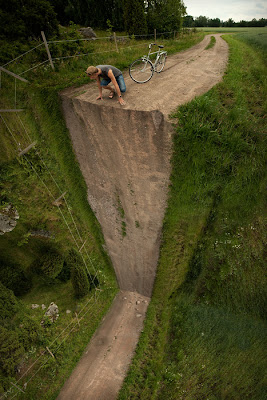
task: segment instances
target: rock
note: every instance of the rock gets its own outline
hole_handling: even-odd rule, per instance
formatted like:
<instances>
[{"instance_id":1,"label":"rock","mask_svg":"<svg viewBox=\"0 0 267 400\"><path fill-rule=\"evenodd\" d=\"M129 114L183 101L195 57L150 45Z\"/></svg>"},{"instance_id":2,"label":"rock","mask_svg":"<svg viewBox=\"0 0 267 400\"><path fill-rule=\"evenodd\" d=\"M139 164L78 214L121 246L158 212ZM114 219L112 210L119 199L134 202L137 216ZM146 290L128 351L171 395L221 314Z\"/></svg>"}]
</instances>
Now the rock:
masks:
<instances>
[{"instance_id":1,"label":"rock","mask_svg":"<svg viewBox=\"0 0 267 400\"><path fill-rule=\"evenodd\" d=\"M39 304L32 304L31 307L32 309L36 309L39 308Z\"/></svg>"},{"instance_id":2,"label":"rock","mask_svg":"<svg viewBox=\"0 0 267 400\"><path fill-rule=\"evenodd\" d=\"M57 305L53 302L51 302L45 314L45 316L49 317L51 320L53 322L57 320L59 316L59 310Z\"/></svg>"},{"instance_id":3,"label":"rock","mask_svg":"<svg viewBox=\"0 0 267 400\"><path fill-rule=\"evenodd\" d=\"M46 308L46 307L43 303L41 306L44 311Z\"/></svg>"},{"instance_id":4,"label":"rock","mask_svg":"<svg viewBox=\"0 0 267 400\"><path fill-rule=\"evenodd\" d=\"M137 319L138 318L142 317L142 314L136 314Z\"/></svg>"},{"instance_id":5,"label":"rock","mask_svg":"<svg viewBox=\"0 0 267 400\"><path fill-rule=\"evenodd\" d=\"M95 33L91 27L84 27L86 28L81 28L77 31L79 32L86 38L92 39L96 38L96 34Z\"/></svg>"},{"instance_id":6,"label":"rock","mask_svg":"<svg viewBox=\"0 0 267 400\"><path fill-rule=\"evenodd\" d=\"M0 210L0 235L2 235L13 230L15 227L19 218L19 215L15 207L10 204Z\"/></svg>"},{"instance_id":7,"label":"rock","mask_svg":"<svg viewBox=\"0 0 267 400\"><path fill-rule=\"evenodd\" d=\"M70 314L71 312L71 310L66 310L66 314Z\"/></svg>"}]
</instances>

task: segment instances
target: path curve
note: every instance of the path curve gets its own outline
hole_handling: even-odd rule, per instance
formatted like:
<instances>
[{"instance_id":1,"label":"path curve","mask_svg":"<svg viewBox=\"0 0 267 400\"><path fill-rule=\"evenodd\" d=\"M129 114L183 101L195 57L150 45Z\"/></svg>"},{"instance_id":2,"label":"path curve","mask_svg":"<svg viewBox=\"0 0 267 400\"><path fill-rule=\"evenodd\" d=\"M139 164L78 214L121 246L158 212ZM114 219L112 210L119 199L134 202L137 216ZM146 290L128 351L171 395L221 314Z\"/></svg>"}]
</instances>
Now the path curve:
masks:
<instances>
[{"instance_id":1,"label":"path curve","mask_svg":"<svg viewBox=\"0 0 267 400\"><path fill-rule=\"evenodd\" d=\"M228 46L219 34L215 34L216 43L213 48L205 50L211 35L206 36L201 43L176 55L168 57L166 66L162 73L154 75L148 83L139 85L132 81L126 72L125 76L127 91L124 96L127 105L121 107L116 98L97 101L98 91L95 85L85 85L79 88L68 88L61 93L64 114L70 133L75 153L88 187L88 200L100 223L121 290L78 364L59 395L58 400L115 400L131 361L142 327L153 286L159 252L161 228L167 200L170 166L172 126L168 121L168 115L179 106L206 92L221 81L228 61ZM123 219L127 228L127 235L122 237L120 230L122 216L118 212L118 198L125 212Z\"/></svg>"}]
</instances>

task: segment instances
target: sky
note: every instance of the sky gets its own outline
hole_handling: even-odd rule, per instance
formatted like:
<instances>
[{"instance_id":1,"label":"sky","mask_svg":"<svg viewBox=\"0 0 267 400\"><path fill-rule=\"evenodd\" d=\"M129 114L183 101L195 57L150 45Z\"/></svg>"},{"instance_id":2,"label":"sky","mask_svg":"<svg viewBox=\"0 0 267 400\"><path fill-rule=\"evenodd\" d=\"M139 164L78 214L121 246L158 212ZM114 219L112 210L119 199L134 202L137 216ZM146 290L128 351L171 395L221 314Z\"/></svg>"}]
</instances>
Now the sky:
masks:
<instances>
[{"instance_id":1,"label":"sky","mask_svg":"<svg viewBox=\"0 0 267 400\"><path fill-rule=\"evenodd\" d=\"M235 22L239 22L240 20L244 20L248 21L254 18L259 19L263 18L267 18L267 0L255 0L257 1L249 0L183 0L187 10L187 14L193 16L194 18L201 15L210 18L218 18L221 20L226 21L231 17Z\"/></svg>"}]
</instances>

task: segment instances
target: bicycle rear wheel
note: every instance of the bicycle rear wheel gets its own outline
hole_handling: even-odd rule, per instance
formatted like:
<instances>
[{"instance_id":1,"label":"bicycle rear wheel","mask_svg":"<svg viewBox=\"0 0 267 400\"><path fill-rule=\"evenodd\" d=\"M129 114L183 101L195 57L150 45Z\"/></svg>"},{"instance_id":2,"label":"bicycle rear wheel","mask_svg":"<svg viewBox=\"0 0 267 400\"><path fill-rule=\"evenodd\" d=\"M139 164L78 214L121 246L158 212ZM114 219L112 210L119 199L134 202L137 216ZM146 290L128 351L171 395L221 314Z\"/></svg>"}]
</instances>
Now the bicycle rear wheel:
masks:
<instances>
[{"instance_id":1,"label":"bicycle rear wheel","mask_svg":"<svg viewBox=\"0 0 267 400\"><path fill-rule=\"evenodd\" d=\"M137 59L130 65L129 70L129 74L130 76L135 82L140 83L144 83L148 81L152 78L154 71L153 65L150 60L142 59Z\"/></svg>"},{"instance_id":2,"label":"bicycle rear wheel","mask_svg":"<svg viewBox=\"0 0 267 400\"><path fill-rule=\"evenodd\" d=\"M165 65L167 55L168 54L164 53L162 54L161 54L156 65L155 66L155 71L158 73L160 73L163 69Z\"/></svg>"}]
</instances>

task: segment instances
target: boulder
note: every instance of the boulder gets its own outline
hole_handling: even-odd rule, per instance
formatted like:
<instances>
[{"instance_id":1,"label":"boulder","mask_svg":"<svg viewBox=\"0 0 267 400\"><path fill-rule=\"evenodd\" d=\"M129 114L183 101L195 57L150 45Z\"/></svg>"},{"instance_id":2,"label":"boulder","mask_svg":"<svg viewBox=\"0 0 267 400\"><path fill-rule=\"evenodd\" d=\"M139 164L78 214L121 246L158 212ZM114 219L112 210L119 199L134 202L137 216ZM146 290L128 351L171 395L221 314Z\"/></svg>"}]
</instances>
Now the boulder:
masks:
<instances>
[{"instance_id":1,"label":"boulder","mask_svg":"<svg viewBox=\"0 0 267 400\"><path fill-rule=\"evenodd\" d=\"M96 38L96 34L95 33L91 27L83 27L85 28L81 28L77 31L80 33L81 33L84 38L92 39Z\"/></svg>"}]
</instances>

